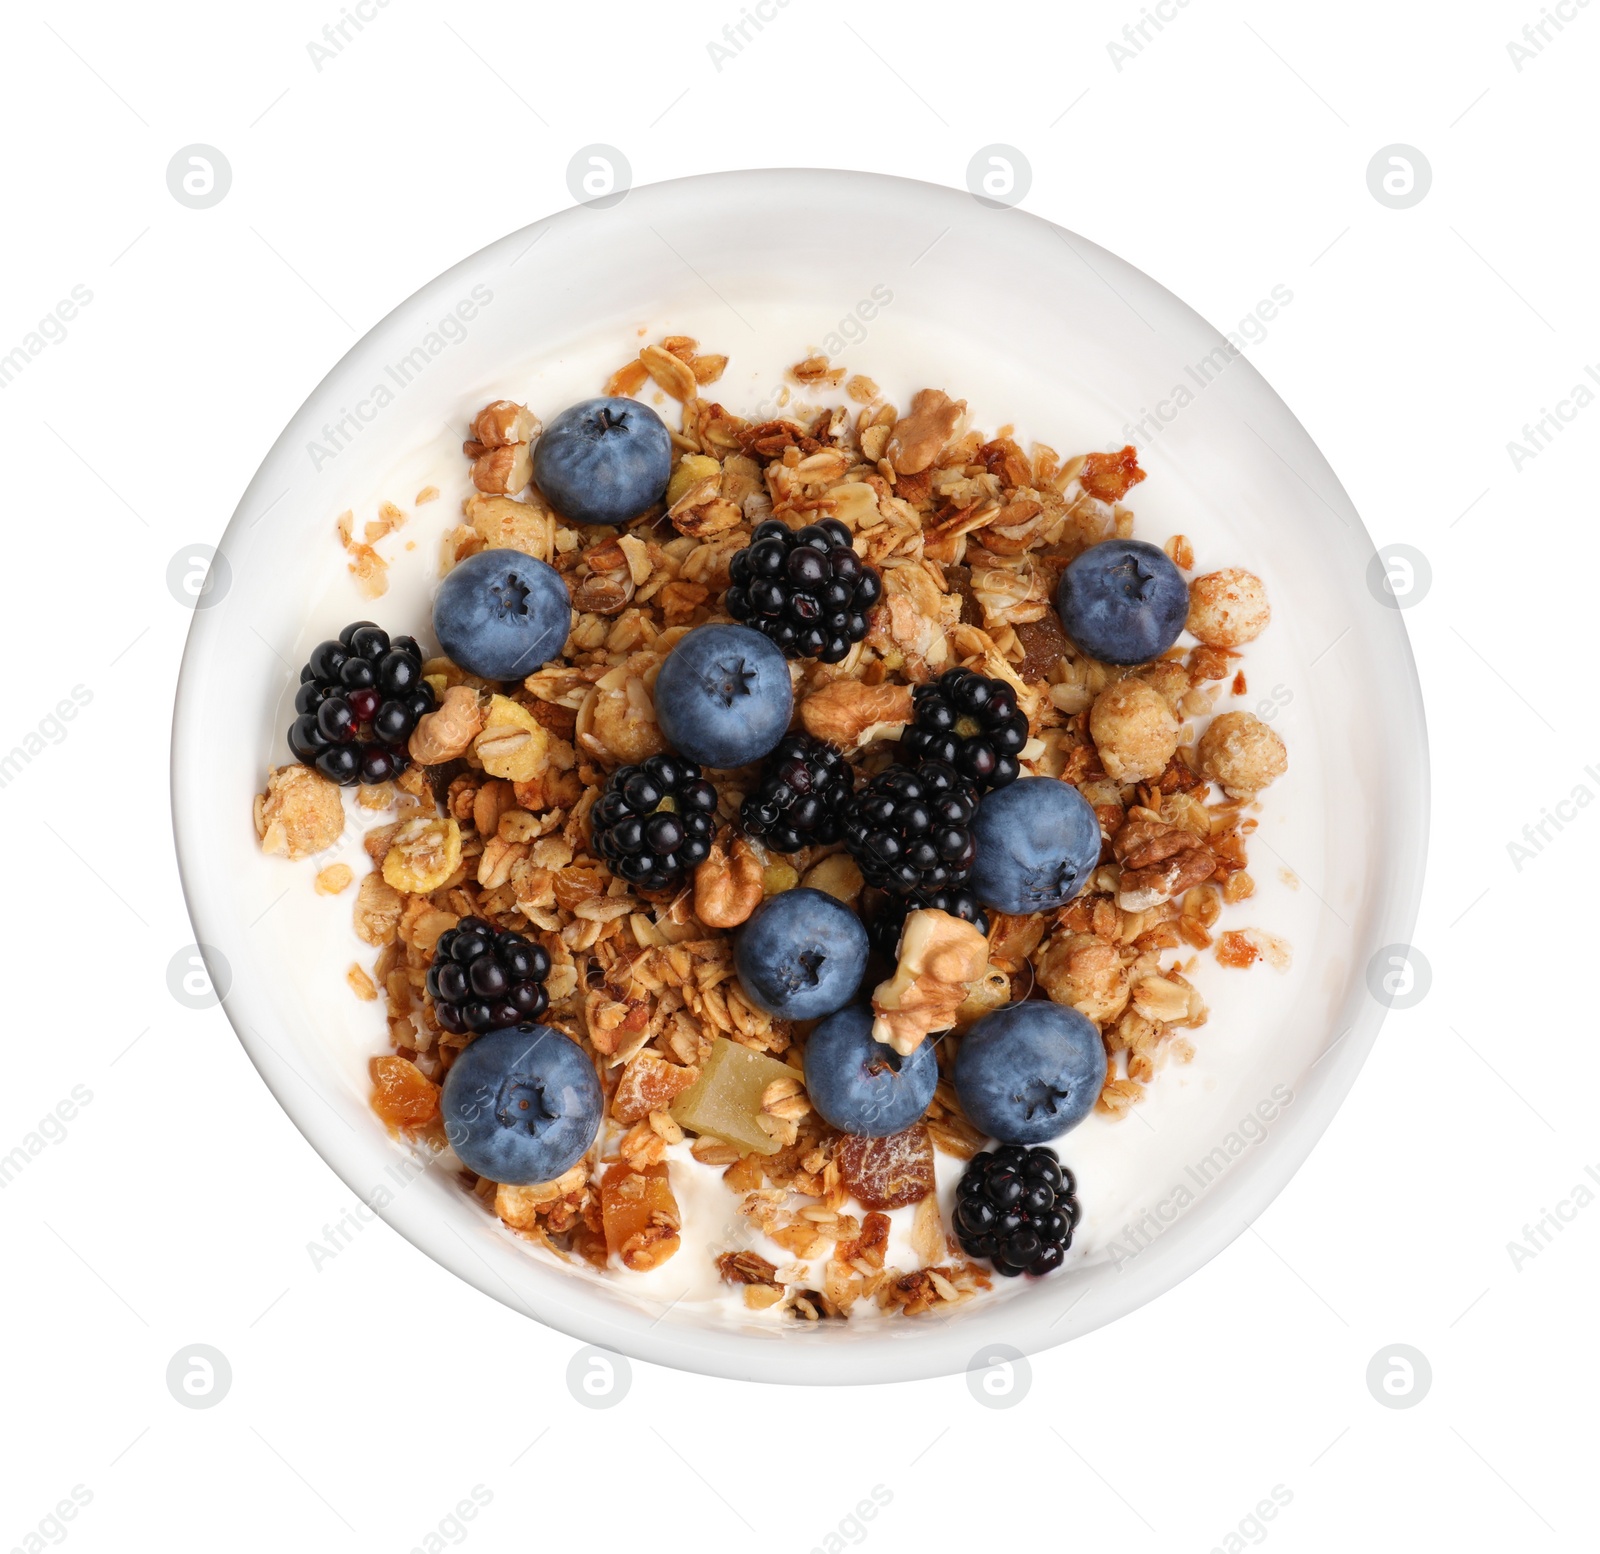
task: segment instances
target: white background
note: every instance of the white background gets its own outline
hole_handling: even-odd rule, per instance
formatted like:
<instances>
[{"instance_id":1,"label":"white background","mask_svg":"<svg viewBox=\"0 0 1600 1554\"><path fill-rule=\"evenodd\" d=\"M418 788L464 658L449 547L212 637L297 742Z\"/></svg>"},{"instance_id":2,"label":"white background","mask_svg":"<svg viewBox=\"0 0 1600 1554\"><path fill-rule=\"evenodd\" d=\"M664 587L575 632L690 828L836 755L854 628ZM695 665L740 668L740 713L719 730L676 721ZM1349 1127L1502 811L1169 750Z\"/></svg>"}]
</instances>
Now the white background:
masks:
<instances>
[{"instance_id":1,"label":"white background","mask_svg":"<svg viewBox=\"0 0 1600 1554\"><path fill-rule=\"evenodd\" d=\"M1600 11L1581 10L1518 72L1506 51L1538 4L1276 6L1194 0L1117 70L1107 50L1140 4L831 7L795 0L719 70L707 52L738 3L461 8L394 0L318 71L306 47L340 11L327 3L10 6L5 11L0 355L79 284L94 301L0 393L8 572L2 749L22 740L77 684L93 701L0 795L10 903L1 1155L80 1085L93 1099L0 1193L6 1252L0 1352L0 1550L20 1546L76 1484L93 1499L40 1536L88 1549L414 1549L477 1484L493 1498L460 1532L475 1550L526 1548L545 1538L812 1549L878 1484L893 1496L865 1533L881 1549L982 1540L1197 1552L1260 1540L1287 1549L1590 1547L1599 1204L1517 1267L1507 1247L1599 1165L1593 977L1585 947L1600 820L1587 808L1517 868L1507 846L1578 785L1600 794L1600 734L1593 731L1594 407L1518 472L1506 445L1597 363L1593 95ZM622 147L639 182L734 166L821 165L881 170L959 186L979 146L1015 145L1033 166L1027 207L1123 254L1227 330L1280 282L1295 294L1251 356L1317 439L1378 541L1418 547L1434 579L1406 615L1426 687L1435 764L1431 875L1416 937L1435 974L1427 999L1390 1019L1356 1090L1313 1157L1261 1222L1187 1284L1103 1332L1035 1358L1030 1395L1003 1412L978 1407L961 1377L876 1390L804 1391L726 1383L635 1365L629 1396L604 1413L577 1406L563 1381L575 1344L478 1295L376 1222L317 1272L305 1249L352 1201L258 1081L219 1010L187 1011L168 994L167 962L190 939L169 842L164 746L187 615L163 580L174 553L217 537L258 461L311 384L401 297L482 243L568 204L567 161L596 140ZM167 193L167 161L193 141L222 148L234 170L227 199L195 212ZM179 1408L163 1379L171 1356L198 1341L228 1356L232 1391L212 1410ZM1434 170L1428 198L1396 212L1368 193L1367 162L1394 141L1422 149ZM1412 1409L1380 1407L1365 1382L1369 1359L1400 1342L1428 1357L1432 1390ZM1276 1485L1293 1497L1271 1522L1246 1520Z\"/></svg>"}]
</instances>

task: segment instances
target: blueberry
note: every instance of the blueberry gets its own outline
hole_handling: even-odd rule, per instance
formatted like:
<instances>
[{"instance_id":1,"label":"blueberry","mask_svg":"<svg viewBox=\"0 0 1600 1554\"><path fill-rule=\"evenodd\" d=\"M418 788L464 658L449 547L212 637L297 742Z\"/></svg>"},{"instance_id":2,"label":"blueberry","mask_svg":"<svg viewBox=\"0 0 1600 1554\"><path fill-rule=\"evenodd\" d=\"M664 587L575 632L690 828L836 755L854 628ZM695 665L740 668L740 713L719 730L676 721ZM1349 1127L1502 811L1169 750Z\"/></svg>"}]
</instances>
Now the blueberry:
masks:
<instances>
[{"instance_id":1,"label":"blueberry","mask_svg":"<svg viewBox=\"0 0 1600 1554\"><path fill-rule=\"evenodd\" d=\"M979 1129L1009 1145L1038 1144L1068 1132L1087 1116L1103 1088L1107 1067L1105 1048L1095 1024L1074 1008L1041 1000L1009 1004L979 1019L961 1040L954 1064L954 1088L965 1114ZM988 1171L989 1195L998 1205L1026 1202L1035 1184L1008 1158L997 1156Z\"/></svg>"},{"instance_id":2,"label":"blueberry","mask_svg":"<svg viewBox=\"0 0 1600 1554\"><path fill-rule=\"evenodd\" d=\"M602 1091L592 1063L574 1041L546 1026L530 1023L490 1032L473 1040L462 1052L445 1077L440 1103L447 1136L460 1160L475 1173L496 1182L525 1186L558 1178L584 1155L598 1131L603 1105Z\"/></svg>"},{"instance_id":3,"label":"blueberry","mask_svg":"<svg viewBox=\"0 0 1600 1554\"><path fill-rule=\"evenodd\" d=\"M490 549L469 557L448 573L435 598L433 628L444 653L462 669L486 679L502 681L521 679L560 654L570 630L571 606L566 585L552 567L513 549Z\"/></svg>"},{"instance_id":4,"label":"blueberry","mask_svg":"<svg viewBox=\"0 0 1600 1554\"><path fill-rule=\"evenodd\" d=\"M533 479L543 496L561 516L578 523L617 525L634 519L663 498L670 476L672 441L666 426L651 408L628 398L597 397L579 402L560 413L537 440L532 453Z\"/></svg>"},{"instance_id":5,"label":"blueberry","mask_svg":"<svg viewBox=\"0 0 1600 1554\"><path fill-rule=\"evenodd\" d=\"M1064 569L1058 589L1057 606L1066 633L1080 649L1103 661L1120 665L1142 664L1156 658L1170 648L1184 628L1189 608L1188 588L1179 570L1160 548L1146 542L1114 538L1089 548Z\"/></svg>"},{"instance_id":6,"label":"blueberry","mask_svg":"<svg viewBox=\"0 0 1600 1554\"><path fill-rule=\"evenodd\" d=\"M661 667L654 688L654 702L659 727L671 745L689 759L713 768L733 768L758 760L770 752L786 732L793 710L793 695L788 667L782 651L758 631L738 625L705 625L692 630L679 641Z\"/></svg>"},{"instance_id":7,"label":"blueberry","mask_svg":"<svg viewBox=\"0 0 1600 1554\"><path fill-rule=\"evenodd\" d=\"M858 916L835 898L812 888L794 888L777 894L762 904L739 930L735 940L734 960L741 987L751 1002L775 1017L802 1020L826 1017L850 1003L858 990L866 967L869 940Z\"/></svg>"},{"instance_id":8,"label":"blueberry","mask_svg":"<svg viewBox=\"0 0 1600 1554\"><path fill-rule=\"evenodd\" d=\"M846 1133L873 1138L887 1137L912 1126L924 1115L939 1079L933 1042L926 1041L905 1058L871 1036L873 1016L869 1008L852 1004L824 1020L808 1037L804 1053L806 1089L814 1107L826 1122Z\"/></svg>"},{"instance_id":9,"label":"blueberry","mask_svg":"<svg viewBox=\"0 0 1600 1554\"><path fill-rule=\"evenodd\" d=\"M1074 786L1051 777L1024 778L983 796L972 828L977 847L969 887L984 905L1015 915L1051 910L1066 904L1078 893L1100 860L1101 828L1093 808Z\"/></svg>"}]
</instances>

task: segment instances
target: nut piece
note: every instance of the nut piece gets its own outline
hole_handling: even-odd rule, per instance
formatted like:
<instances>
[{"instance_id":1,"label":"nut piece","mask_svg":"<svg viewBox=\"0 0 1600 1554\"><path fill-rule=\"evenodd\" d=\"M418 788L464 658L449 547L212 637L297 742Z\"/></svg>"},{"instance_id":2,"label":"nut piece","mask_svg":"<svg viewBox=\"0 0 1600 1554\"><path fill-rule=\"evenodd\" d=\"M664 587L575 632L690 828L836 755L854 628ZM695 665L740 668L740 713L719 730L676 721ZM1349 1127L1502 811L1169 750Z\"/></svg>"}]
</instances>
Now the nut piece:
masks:
<instances>
[{"instance_id":1,"label":"nut piece","mask_svg":"<svg viewBox=\"0 0 1600 1554\"><path fill-rule=\"evenodd\" d=\"M473 743L474 754L491 776L515 782L529 781L542 770L549 756L550 733L526 708L506 697L497 694L492 697L480 732Z\"/></svg>"},{"instance_id":2,"label":"nut piece","mask_svg":"<svg viewBox=\"0 0 1600 1554\"><path fill-rule=\"evenodd\" d=\"M966 401L951 401L943 391L923 388L913 396L910 413L896 421L887 445L886 454L896 473L903 475L919 473L931 465L944 445L949 441L966 410Z\"/></svg>"},{"instance_id":3,"label":"nut piece","mask_svg":"<svg viewBox=\"0 0 1600 1554\"><path fill-rule=\"evenodd\" d=\"M471 438L488 450L520 443L528 443L541 427L538 419L524 406L508 400L502 399L490 403L481 410L471 425Z\"/></svg>"},{"instance_id":4,"label":"nut piece","mask_svg":"<svg viewBox=\"0 0 1600 1554\"><path fill-rule=\"evenodd\" d=\"M1251 712L1229 711L1216 717L1202 736L1197 747L1198 766L1203 776L1218 783L1231 798L1246 800L1254 797L1287 771L1287 754L1282 739Z\"/></svg>"},{"instance_id":5,"label":"nut piece","mask_svg":"<svg viewBox=\"0 0 1600 1554\"><path fill-rule=\"evenodd\" d=\"M1263 583L1253 573L1241 568L1226 568L1195 579L1190 588L1190 607L1186 627L1200 642L1213 647L1234 648L1250 642L1259 636L1270 621L1271 611Z\"/></svg>"},{"instance_id":6,"label":"nut piece","mask_svg":"<svg viewBox=\"0 0 1600 1554\"><path fill-rule=\"evenodd\" d=\"M893 733L913 719L913 700L911 686L885 683L870 687L854 679L836 679L805 698L800 707L802 723L808 733L845 751Z\"/></svg>"},{"instance_id":7,"label":"nut piece","mask_svg":"<svg viewBox=\"0 0 1600 1554\"><path fill-rule=\"evenodd\" d=\"M531 479L531 456L528 443L519 443L505 447L490 449L479 456L474 462L471 473L473 483L479 491L494 494L513 495L527 487Z\"/></svg>"},{"instance_id":8,"label":"nut piece","mask_svg":"<svg viewBox=\"0 0 1600 1554\"><path fill-rule=\"evenodd\" d=\"M892 978L878 985L871 998L875 1014L872 1035L904 1057L915 1051L929 1033L951 1029L970 984L983 976L988 964L988 939L969 923L937 909L918 909L907 915L901 938L897 968Z\"/></svg>"},{"instance_id":9,"label":"nut piece","mask_svg":"<svg viewBox=\"0 0 1600 1554\"><path fill-rule=\"evenodd\" d=\"M967 987L966 996L956 1012L954 1024L955 1029L963 1031L981 1017L1011 1002L1011 980L1008 972L990 962L982 976Z\"/></svg>"},{"instance_id":10,"label":"nut piece","mask_svg":"<svg viewBox=\"0 0 1600 1554\"><path fill-rule=\"evenodd\" d=\"M710 928L730 929L746 921L763 899L765 870L760 858L744 837L735 837L730 855L719 840L713 843L710 854L694 871L694 913L701 923Z\"/></svg>"},{"instance_id":11,"label":"nut piece","mask_svg":"<svg viewBox=\"0 0 1600 1554\"><path fill-rule=\"evenodd\" d=\"M1090 730L1107 775L1115 782L1128 783L1145 781L1161 774L1178 748L1179 722L1160 693L1145 681L1129 677L1110 684L1095 701L1090 716Z\"/></svg>"},{"instance_id":12,"label":"nut piece","mask_svg":"<svg viewBox=\"0 0 1600 1554\"><path fill-rule=\"evenodd\" d=\"M1112 838L1113 853L1122 865L1117 897L1119 907L1128 912L1142 912L1176 898L1212 877L1218 864L1215 855L1193 833L1157 820L1140 818L1126 821Z\"/></svg>"},{"instance_id":13,"label":"nut piece","mask_svg":"<svg viewBox=\"0 0 1600 1554\"><path fill-rule=\"evenodd\" d=\"M395 890L411 894L427 894L444 886L458 870L461 863L461 839L458 823L453 819L430 819L419 817L401 824L383 861L383 879Z\"/></svg>"},{"instance_id":14,"label":"nut piece","mask_svg":"<svg viewBox=\"0 0 1600 1554\"><path fill-rule=\"evenodd\" d=\"M410 737L408 751L414 761L423 766L437 765L462 757L484 725L484 714L478 703L477 693L468 686L453 686L445 692L439 707L419 720Z\"/></svg>"},{"instance_id":15,"label":"nut piece","mask_svg":"<svg viewBox=\"0 0 1600 1554\"><path fill-rule=\"evenodd\" d=\"M265 792L254 799L254 824L264 852L296 860L330 847L343 831L345 815L339 787L311 768L297 763L271 770Z\"/></svg>"}]
</instances>

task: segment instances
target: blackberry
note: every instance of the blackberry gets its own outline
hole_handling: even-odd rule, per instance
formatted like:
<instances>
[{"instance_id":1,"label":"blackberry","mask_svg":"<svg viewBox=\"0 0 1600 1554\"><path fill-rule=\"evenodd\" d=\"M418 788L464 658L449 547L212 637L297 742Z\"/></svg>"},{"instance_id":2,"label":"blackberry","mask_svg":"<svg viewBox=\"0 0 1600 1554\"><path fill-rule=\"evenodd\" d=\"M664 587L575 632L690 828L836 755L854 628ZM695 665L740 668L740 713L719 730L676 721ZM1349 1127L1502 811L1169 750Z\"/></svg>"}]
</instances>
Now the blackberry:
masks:
<instances>
[{"instance_id":1,"label":"blackberry","mask_svg":"<svg viewBox=\"0 0 1600 1554\"><path fill-rule=\"evenodd\" d=\"M595 849L617 876L648 890L667 890L708 856L715 829L714 814L719 800L714 786L703 778L700 766L675 755L655 755L636 765L623 766L612 774L590 814Z\"/></svg>"},{"instance_id":2,"label":"blackberry","mask_svg":"<svg viewBox=\"0 0 1600 1554\"><path fill-rule=\"evenodd\" d=\"M422 677L423 653L410 636L392 638L372 622L362 621L345 626L337 639L319 643L302 670L294 705L298 716L288 732L288 743L296 758L340 785L381 783L396 776L411 764L406 745L419 719L435 709L434 691Z\"/></svg>"},{"instance_id":3,"label":"blackberry","mask_svg":"<svg viewBox=\"0 0 1600 1554\"><path fill-rule=\"evenodd\" d=\"M755 527L750 545L735 554L730 563L731 584L723 600L731 618L761 631L789 657L812 657L826 663L840 662L868 631L867 613L882 597L881 577L855 553L849 529L836 519L791 530L781 521L768 520Z\"/></svg>"},{"instance_id":4,"label":"blackberry","mask_svg":"<svg viewBox=\"0 0 1600 1554\"><path fill-rule=\"evenodd\" d=\"M959 1242L967 1255L989 1259L998 1273L1008 1277L1047 1274L1062 1265L1080 1215L1073 1175L1047 1146L1008 1145L973 1156L959 1181L953 1221Z\"/></svg>"},{"instance_id":5,"label":"blackberry","mask_svg":"<svg viewBox=\"0 0 1600 1554\"><path fill-rule=\"evenodd\" d=\"M925 893L917 892L906 898L892 897L878 909L864 914L870 941L875 949L893 961L897 955L899 942L906 918L913 909L936 908L972 924L986 936L990 925L988 916L974 894L965 887L952 887Z\"/></svg>"},{"instance_id":6,"label":"blackberry","mask_svg":"<svg viewBox=\"0 0 1600 1554\"><path fill-rule=\"evenodd\" d=\"M845 814L844 840L867 882L900 897L928 896L959 886L970 874L977 849L971 826L979 804L975 787L944 762L924 761L914 765L892 766L873 779L853 798Z\"/></svg>"},{"instance_id":7,"label":"blackberry","mask_svg":"<svg viewBox=\"0 0 1600 1554\"><path fill-rule=\"evenodd\" d=\"M1029 737L1028 718L1019 710L1014 689L1007 682L960 667L945 672L935 681L914 689L914 720L901 738L901 749L911 757L944 761L974 783L981 792L1007 785L1019 776L1018 757Z\"/></svg>"},{"instance_id":8,"label":"blackberry","mask_svg":"<svg viewBox=\"0 0 1600 1554\"><path fill-rule=\"evenodd\" d=\"M439 937L425 983L440 1027L454 1034L479 1033L536 1021L547 1011L549 999L544 984L551 968L550 955L541 945L514 931L498 931L479 917L465 917Z\"/></svg>"},{"instance_id":9,"label":"blackberry","mask_svg":"<svg viewBox=\"0 0 1600 1554\"><path fill-rule=\"evenodd\" d=\"M767 759L757 791L744 800L739 817L744 832L779 853L793 853L812 845L828 845L842 840L844 812L854 790L854 770L835 747L803 733L784 737Z\"/></svg>"}]
</instances>

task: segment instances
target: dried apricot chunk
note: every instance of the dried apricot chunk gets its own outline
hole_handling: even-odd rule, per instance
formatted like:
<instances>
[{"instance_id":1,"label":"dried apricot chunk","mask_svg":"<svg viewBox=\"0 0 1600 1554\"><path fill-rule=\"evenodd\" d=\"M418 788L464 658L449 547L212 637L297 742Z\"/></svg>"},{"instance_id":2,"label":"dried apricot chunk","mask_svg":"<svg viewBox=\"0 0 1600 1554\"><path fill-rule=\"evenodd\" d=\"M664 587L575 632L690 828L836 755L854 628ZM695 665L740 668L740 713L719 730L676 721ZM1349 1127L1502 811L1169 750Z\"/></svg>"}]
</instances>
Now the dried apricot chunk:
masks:
<instances>
[{"instance_id":1,"label":"dried apricot chunk","mask_svg":"<svg viewBox=\"0 0 1600 1554\"><path fill-rule=\"evenodd\" d=\"M610 1105L612 1114L621 1123L634 1123L656 1110L665 1110L682 1091L693 1085L699 1074L698 1068L670 1062L651 1052L640 1052L627 1062Z\"/></svg>"},{"instance_id":2,"label":"dried apricot chunk","mask_svg":"<svg viewBox=\"0 0 1600 1554\"><path fill-rule=\"evenodd\" d=\"M1094 451L1085 456L1078 477L1085 491L1092 496L1107 503L1120 502L1131 486L1145 480L1146 472L1139 467L1137 451L1133 445L1127 445L1118 451L1108 452Z\"/></svg>"},{"instance_id":3,"label":"dried apricot chunk","mask_svg":"<svg viewBox=\"0 0 1600 1554\"><path fill-rule=\"evenodd\" d=\"M667 1162L638 1168L621 1161L608 1166L601 1182L601 1211L607 1250L619 1256L624 1266L634 1271L644 1271L660 1265L678 1249L680 1220L677 1202L670 1186Z\"/></svg>"},{"instance_id":4,"label":"dried apricot chunk","mask_svg":"<svg viewBox=\"0 0 1600 1554\"><path fill-rule=\"evenodd\" d=\"M1258 958L1259 952L1256 946L1244 932L1229 930L1222 935L1215 952L1215 957L1222 965L1234 968L1244 968L1249 966Z\"/></svg>"},{"instance_id":5,"label":"dried apricot chunk","mask_svg":"<svg viewBox=\"0 0 1600 1554\"><path fill-rule=\"evenodd\" d=\"M434 1120L438 1113L439 1088L410 1061L395 1055L382 1055L373 1057L368 1068L375 1088L370 1102L375 1112L390 1129L416 1129Z\"/></svg>"},{"instance_id":6,"label":"dried apricot chunk","mask_svg":"<svg viewBox=\"0 0 1600 1554\"><path fill-rule=\"evenodd\" d=\"M934 1156L931 1141L925 1126L920 1124L884 1139L847 1136L841 1140L835 1155L843 1184L864 1207L876 1210L895 1208L920 1202L934 1187Z\"/></svg>"}]
</instances>

